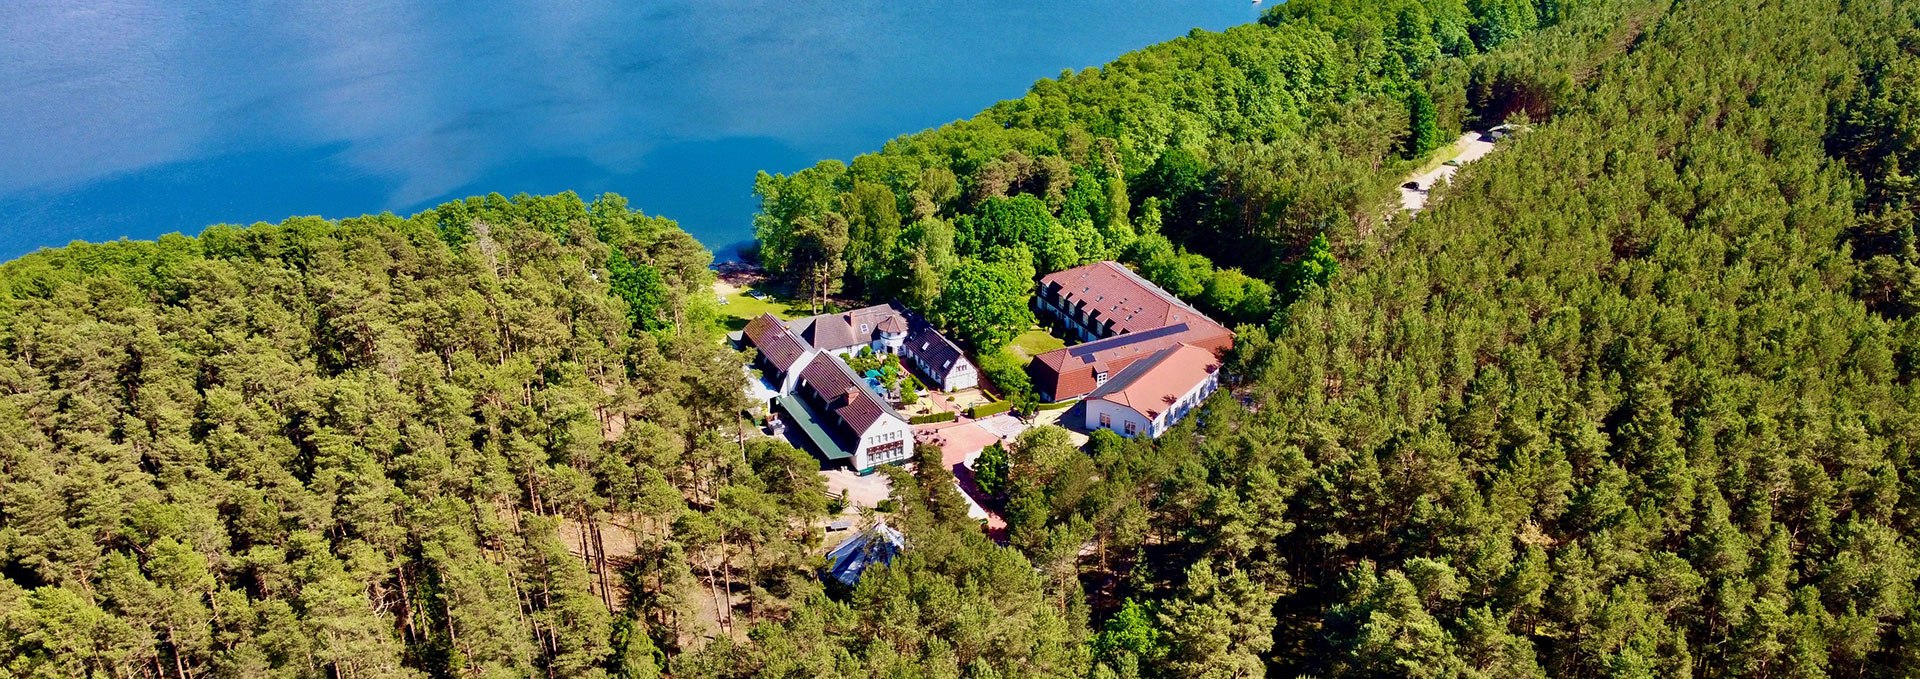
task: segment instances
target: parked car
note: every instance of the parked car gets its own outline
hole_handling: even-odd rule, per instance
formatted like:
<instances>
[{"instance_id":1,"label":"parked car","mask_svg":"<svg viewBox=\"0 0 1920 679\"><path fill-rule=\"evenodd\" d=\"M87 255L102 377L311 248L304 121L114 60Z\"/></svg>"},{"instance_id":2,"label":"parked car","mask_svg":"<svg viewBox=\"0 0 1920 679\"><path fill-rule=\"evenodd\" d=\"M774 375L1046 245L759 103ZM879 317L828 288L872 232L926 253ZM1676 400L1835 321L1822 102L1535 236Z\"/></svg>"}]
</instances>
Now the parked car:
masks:
<instances>
[{"instance_id":1,"label":"parked car","mask_svg":"<svg viewBox=\"0 0 1920 679\"><path fill-rule=\"evenodd\" d=\"M1402 189L1419 190L1422 188L1418 181L1409 181L1402 185Z\"/></svg>"},{"instance_id":2,"label":"parked car","mask_svg":"<svg viewBox=\"0 0 1920 679\"><path fill-rule=\"evenodd\" d=\"M765 301L771 298L766 293L755 290L747 293L750 298L760 301Z\"/></svg>"},{"instance_id":3,"label":"parked car","mask_svg":"<svg viewBox=\"0 0 1920 679\"><path fill-rule=\"evenodd\" d=\"M1461 162L1456 159L1449 159L1442 164L1446 166L1456 167L1456 168L1461 166Z\"/></svg>"}]
</instances>

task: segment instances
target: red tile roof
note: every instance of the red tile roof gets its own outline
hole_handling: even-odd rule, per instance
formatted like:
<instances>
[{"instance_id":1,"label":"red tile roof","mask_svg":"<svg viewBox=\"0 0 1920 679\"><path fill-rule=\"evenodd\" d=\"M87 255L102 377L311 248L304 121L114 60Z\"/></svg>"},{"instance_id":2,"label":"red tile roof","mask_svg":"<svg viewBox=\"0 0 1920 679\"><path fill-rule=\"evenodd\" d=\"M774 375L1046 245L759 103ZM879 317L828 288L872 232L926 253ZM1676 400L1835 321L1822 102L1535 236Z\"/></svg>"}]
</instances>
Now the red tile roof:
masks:
<instances>
[{"instance_id":1,"label":"red tile roof","mask_svg":"<svg viewBox=\"0 0 1920 679\"><path fill-rule=\"evenodd\" d=\"M1100 372L1107 372L1111 378L1136 361L1182 343L1217 353L1231 349L1234 333L1116 262L1103 261L1057 272L1040 279L1039 290L1043 296L1055 295L1071 309L1083 309L1095 327L1110 329L1112 336L1035 356L1030 366L1037 389L1056 401L1080 397L1095 390Z\"/></svg>"},{"instance_id":2,"label":"red tile roof","mask_svg":"<svg viewBox=\"0 0 1920 679\"><path fill-rule=\"evenodd\" d=\"M1048 352L1034 358L1029 367L1036 389L1055 401L1077 398L1095 390L1099 385L1097 374L1106 371L1111 377L1135 362L1175 345L1190 344L1214 352L1224 352L1232 347L1232 332L1216 327L1206 334L1180 324L1166 329L1121 335Z\"/></svg>"},{"instance_id":3,"label":"red tile roof","mask_svg":"<svg viewBox=\"0 0 1920 679\"><path fill-rule=\"evenodd\" d=\"M1058 294L1068 308L1084 308L1095 326L1110 324L1113 334L1136 332L1184 323L1192 327L1209 326L1224 328L1177 298L1142 278L1124 266L1112 261L1101 261L1053 273L1040 279L1041 294Z\"/></svg>"},{"instance_id":4,"label":"red tile roof","mask_svg":"<svg viewBox=\"0 0 1920 679\"><path fill-rule=\"evenodd\" d=\"M1134 362L1086 398L1105 400L1127 407L1151 419L1155 418L1219 369L1219 361L1212 351L1189 344L1178 344L1159 351L1147 358Z\"/></svg>"},{"instance_id":5,"label":"red tile roof","mask_svg":"<svg viewBox=\"0 0 1920 679\"><path fill-rule=\"evenodd\" d=\"M840 360L824 352L817 355L801 372L803 388L811 391L816 399L841 418L855 435L862 434L883 415L899 416L876 396L861 384L862 380L854 375Z\"/></svg>"},{"instance_id":6,"label":"red tile roof","mask_svg":"<svg viewBox=\"0 0 1920 679\"><path fill-rule=\"evenodd\" d=\"M763 314L750 321L743 331L743 335L778 372L785 374L807 352L808 346L794 334L786 325L770 314Z\"/></svg>"}]
</instances>

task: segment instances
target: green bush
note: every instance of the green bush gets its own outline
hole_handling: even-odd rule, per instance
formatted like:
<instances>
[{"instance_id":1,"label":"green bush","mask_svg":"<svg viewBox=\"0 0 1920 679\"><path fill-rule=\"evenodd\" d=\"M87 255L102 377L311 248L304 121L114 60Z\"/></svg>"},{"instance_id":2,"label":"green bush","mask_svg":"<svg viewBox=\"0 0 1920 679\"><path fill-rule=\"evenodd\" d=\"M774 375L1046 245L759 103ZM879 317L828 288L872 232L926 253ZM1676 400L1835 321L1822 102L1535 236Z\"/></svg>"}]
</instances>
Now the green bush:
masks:
<instances>
[{"instance_id":1,"label":"green bush","mask_svg":"<svg viewBox=\"0 0 1920 679\"><path fill-rule=\"evenodd\" d=\"M908 419L910 424L926 424L953 421L957 419L957 415L952 412L938 412L922 415L914 416Z\"/></svg>"},{"instance_id":2,"label":"green bush","mask_svg":"<svg viewBox=\"0 0 1920 679\"><path fill-rule=\"evenodd\" d=\"M1002 413L1006 412L1012 409L1015 405L1013 401L998 401L974 406L968 409L967 413L969 417L976 418L980 418Z\"/></svg>"},{"instance_id":3,"label":"green bush","mask_svg":"<svg viewBox=\"0 0 1920 679\"><path fill-rule=\"evenodd\" d=\"M1018 396L1032 392L1032 381L1025 369L1025 361L1015 354L1005 351L1001 351L979 356L979 367L981 372L1003 398L1012 399Z\"/></svg>"}]
</instances>

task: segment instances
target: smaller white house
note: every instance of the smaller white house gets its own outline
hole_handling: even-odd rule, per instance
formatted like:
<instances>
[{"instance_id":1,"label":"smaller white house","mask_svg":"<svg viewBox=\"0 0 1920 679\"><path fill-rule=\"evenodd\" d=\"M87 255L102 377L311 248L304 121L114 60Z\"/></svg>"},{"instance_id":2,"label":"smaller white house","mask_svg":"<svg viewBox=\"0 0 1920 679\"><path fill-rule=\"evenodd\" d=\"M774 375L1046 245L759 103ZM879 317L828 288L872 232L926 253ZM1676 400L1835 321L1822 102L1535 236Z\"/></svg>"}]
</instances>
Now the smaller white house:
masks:
<instances>
[{"instance_id":1,"label":"smaller white house","mask_svg":"<svg viewBox=\"0 0 1920 679\"><path fill-rule=\"evenodd\" d=\"M961 350L924 320L916 316L912 316L909 323L910 329L902 356L906 357L921 373L933 379L937 387L943 391L955 391L977 387L979 382L978 370Z\"/></svg>"},{"instance_id":2,"label":"smaller white house","mask_svg":"<svg viewBox=\"0 0 1920 679\"><path fill-rule=\"evenodd\" d=\"M1206 399L1218 386L1219 359L1210 350L1188 344L1177 344L1135 362L1104 383L1084 399L1085 426L1089 429L1108 429L1128 438L1142 435L1158 437Z\"/></svg>"}]
</instances>

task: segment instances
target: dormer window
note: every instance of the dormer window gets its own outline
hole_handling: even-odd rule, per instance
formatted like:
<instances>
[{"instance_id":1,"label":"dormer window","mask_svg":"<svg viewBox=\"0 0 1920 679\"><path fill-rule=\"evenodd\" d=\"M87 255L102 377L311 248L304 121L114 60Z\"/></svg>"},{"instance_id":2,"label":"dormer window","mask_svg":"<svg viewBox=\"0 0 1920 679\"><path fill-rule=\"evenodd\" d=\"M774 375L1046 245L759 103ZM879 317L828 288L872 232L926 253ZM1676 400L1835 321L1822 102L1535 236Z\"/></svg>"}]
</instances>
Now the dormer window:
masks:
<instances>
[{"instance_id":1,"label":"dormer window","mask_svg":"<svg viewBox=\"0 0 1920 679\"><path fill-rule=\"evenodd\" d=\"M1096 385L1102 385L1108 380L1109 376L1108 371L1099 371L1095 373Z\"/></svg>"}]
</instances>

